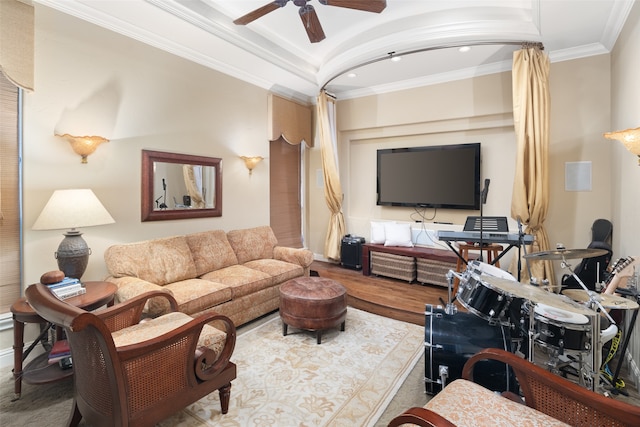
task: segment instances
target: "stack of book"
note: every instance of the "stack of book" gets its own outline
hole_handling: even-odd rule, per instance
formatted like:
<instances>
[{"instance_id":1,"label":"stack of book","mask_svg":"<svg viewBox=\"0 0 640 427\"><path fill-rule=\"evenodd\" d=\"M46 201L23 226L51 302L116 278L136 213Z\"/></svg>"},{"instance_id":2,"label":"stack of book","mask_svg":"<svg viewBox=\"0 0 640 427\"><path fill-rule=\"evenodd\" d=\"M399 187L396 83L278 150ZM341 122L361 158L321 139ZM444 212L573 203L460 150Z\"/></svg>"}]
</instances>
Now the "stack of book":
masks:
<instances>
[{"instance_id":1,"label":"stack of book","mask_svg":"<svg viewBox=\"0 0 640 427\"><path fill-rule=\"evenodd\" d=\"M71 354L69 345L67 339L63 339L55 342L52 347L51 351L49 352L48 359L49 364L56 363L61 361L66 358L70 358Z\"/></svg>"},{"instance_id":2,"label":"stack of book","mask_svg":"<svg viewBox=\"0 0 640 427\"><path fill-rule=\"evenodd\" d=\"M86 288L82 284L79 279L66 277L61 281L47 285L52 292L60 299L65 299L80 295L86 293Z\"/></svg>"}]
</instances>

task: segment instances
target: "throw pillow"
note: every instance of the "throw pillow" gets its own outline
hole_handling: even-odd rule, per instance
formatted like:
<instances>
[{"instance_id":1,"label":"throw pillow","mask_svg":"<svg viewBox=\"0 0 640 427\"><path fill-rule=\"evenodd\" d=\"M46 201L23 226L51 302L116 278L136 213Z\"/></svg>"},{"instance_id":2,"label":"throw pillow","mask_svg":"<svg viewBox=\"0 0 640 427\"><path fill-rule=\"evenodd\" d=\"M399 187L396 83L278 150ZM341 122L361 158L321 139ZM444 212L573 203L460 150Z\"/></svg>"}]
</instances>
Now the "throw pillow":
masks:
<instances>
[{"instance_id":1,"label":"throw pillow","mask_svg":"<svg viewBox=\"0 0 640 427\"><path fill-rule=\"evenodd\" d=\"M377 244L384 244L386 240L385 228L385 224L394 222L377 222L371 221L371 230L370 243Z\"/></svg>"},{"instance_id":2,"label":"throw pillow","mask_svg":"<svg viewBox=\"0 0 640 427\"><path fill-rule=\"evenodd\" d=\"M411 229L410 224L399 224L394 223L390 224L385 224L385 231L386 239L383 246L397 246L412 247L414 246L411 239Z\"/></svg>"}]
</instances>

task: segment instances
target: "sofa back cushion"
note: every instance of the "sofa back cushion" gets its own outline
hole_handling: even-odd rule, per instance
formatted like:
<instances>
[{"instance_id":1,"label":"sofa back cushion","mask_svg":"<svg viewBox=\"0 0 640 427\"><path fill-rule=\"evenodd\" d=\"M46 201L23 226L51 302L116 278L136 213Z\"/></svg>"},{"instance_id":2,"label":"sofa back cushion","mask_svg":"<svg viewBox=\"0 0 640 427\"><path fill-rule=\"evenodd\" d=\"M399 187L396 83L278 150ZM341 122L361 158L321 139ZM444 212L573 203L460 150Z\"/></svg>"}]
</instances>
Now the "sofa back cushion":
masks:
<instances>
[{"instance_id":1,"label":"sofa back cushion","mask_svg":"<svg viewBox=\"0 0 640 427\"><path fill-rule=\"evenodd\" d=\"M228 231L227 235L228 240L232 247L240 264L259 259L269 259L273 258L273 250L277 243L277 240L270 226L262 226L253 228Z\"/></svg>"},{"instance_id":2,"label":"sofa back cushion","mask_svg":"<svg viewBox=\"0 0 640 427\"><path fill-rule=\"evenodd\" d=\"M115 278L129 276L139 278L162 286L169 283L196 277L196 267L185 236L171 237L151 240L128 244L110 246L105 252L104 258L109 272Z\"/></svg>"},{"instance_id":3,"label":"sofa back cushion","mask_svg":"<svg viewBox=\"0 0 640 427\"><path fill-rule=\"evenodd\" d=\"M204 232L190 234L186 236L187 242L191 251L196 268L196 272L198 277L204 274L230 266L238 264L238 260L227 238L226 233L222 230L213 230Z\"/></svg>"}]
</instances>

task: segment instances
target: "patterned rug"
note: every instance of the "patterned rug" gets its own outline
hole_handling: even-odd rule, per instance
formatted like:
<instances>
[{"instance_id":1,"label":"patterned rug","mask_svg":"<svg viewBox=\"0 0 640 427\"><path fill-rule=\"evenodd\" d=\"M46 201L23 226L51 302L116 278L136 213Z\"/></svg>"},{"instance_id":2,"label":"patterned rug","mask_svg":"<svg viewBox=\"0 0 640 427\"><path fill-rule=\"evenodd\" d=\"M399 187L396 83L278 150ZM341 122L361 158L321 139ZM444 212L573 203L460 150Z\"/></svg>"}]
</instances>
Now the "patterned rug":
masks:
<instances>
[{"instance_id":1,"label":"patterned rug","mask_svg":"<svg viewBox=\"0 0 640 427\"><path fill-rule=\"evenodd\" d=\"M229 413L221 416L218 392L211 394L160 425L188 427L200 425L249 427L366 426L373 426L423 353L424 331L422 327L379 316L349 307L345 332L340 332L338 328L323 333L322 344L318 345L314 333L290 328L287 336L282 336L282 322L278 316L239 336L232 360L237 364L238 376L232 383Z\"/></svg>"}]
</instances>

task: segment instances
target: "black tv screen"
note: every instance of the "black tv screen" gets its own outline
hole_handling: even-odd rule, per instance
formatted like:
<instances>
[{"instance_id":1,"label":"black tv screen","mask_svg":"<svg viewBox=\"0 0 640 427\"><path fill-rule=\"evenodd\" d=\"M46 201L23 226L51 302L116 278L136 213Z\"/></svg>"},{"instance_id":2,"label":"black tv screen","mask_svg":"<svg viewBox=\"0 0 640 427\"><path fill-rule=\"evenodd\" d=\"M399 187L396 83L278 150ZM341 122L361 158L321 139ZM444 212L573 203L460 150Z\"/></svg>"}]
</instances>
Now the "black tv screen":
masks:
<instances>
[{"instance_id":1,"label":"black tv screen","mask_svg":"<svg viewBox=\"0 0 640 427\"><path fill-rule=\"evenodd\" d=\"M377 150L377 205L392 206L423 207L476 210L480 208L480 143L387 149Z\"/></svg>"}]
</instances>

